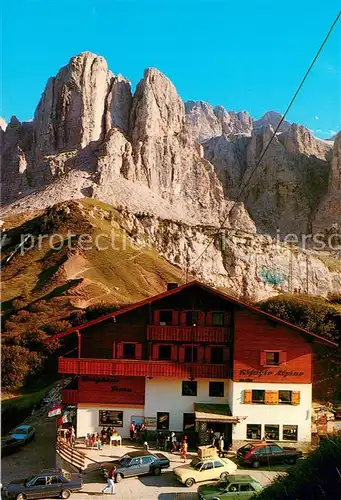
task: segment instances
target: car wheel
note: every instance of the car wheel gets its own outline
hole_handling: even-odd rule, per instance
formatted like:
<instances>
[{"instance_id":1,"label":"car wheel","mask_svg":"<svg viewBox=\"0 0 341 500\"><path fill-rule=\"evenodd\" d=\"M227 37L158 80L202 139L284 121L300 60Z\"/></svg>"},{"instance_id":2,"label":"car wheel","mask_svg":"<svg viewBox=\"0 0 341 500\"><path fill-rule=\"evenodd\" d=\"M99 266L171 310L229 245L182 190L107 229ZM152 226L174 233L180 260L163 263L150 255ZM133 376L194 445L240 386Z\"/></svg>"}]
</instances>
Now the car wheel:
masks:
<instances>
[{"instance_id":1,"label":"car wheel","mask_svg":"<svg viewBox=\"0 0 341 500\"><path fill-rule=\"evenodd\" d=\"M115 477L116 484L117 483L118 483L122 480L123 476L119 473L117 473Z\"/></svg>"},{"instance_id":2,"label":"car wheel","mask_svg":"<svg viewBox=\"0 0 341 500\"><path fill-rule=\"evenodd\" d=\"M294 465L296 462L296 458L291 458L287 460L287 463L290 465Z\"/></svg>"},{"instance_id":3,"label":"car wheel","mask_svg":"<svg viewBox=\"0 0 341 500\"><path fill-rule=\"evenodd\" d=\"M25 500L26 498L24 494L22 493L20 493L16 496L16 500Z\"/></svg>"},{"instance_id":4,"label":"car wheel","mask_svg":"<svg viewBox=\"0 0 341 500\"><path fill-rule=\"evenodd\" d=\"M225 480L228 478L229 473L225 472L220 475L220 479Z\"/></svg>"},{"instance_id":5,"label":"car wheel","mask_svg":"<svg viewBox=\"0 0 341 500\"><path fill-rule=\"evenodd\" d=\"M253 462L252 465L254 468L259 468L260 466L260 462L256 460L256 461Z\"/></svg>"},{"instance_id":6,"label":"car wheel","mask_svg":"<svg viewBox=\"0 0 341 500\"><path fill-rule=\"evenodd\" d=\"M61 498L63 499L67 499L69 498L71 494L70 490L69 490L65 489L67 490L62 490L61 494Z\"/></svg>"},{"instance_id":7,"label":"car wheel","mask_svg":"<svg viewBox=\"0 0 341 500\"><path fill-rule=\"evenodd\" d=\"M153 470L153 475L158 476L161 474L161 470L160 467L155 467Z\"/></svg>"},{"instance_id":8,"label":"car wheel","mask_svg":"<svg viewBox=\"0 0 341 500\"><path fill-rule=\"evenodd\" d=\"M189 478L185 481L185 485L188 487L190 487L194 485L195 483L195 482L194 478Z\"/></svg>"}]
</instances>

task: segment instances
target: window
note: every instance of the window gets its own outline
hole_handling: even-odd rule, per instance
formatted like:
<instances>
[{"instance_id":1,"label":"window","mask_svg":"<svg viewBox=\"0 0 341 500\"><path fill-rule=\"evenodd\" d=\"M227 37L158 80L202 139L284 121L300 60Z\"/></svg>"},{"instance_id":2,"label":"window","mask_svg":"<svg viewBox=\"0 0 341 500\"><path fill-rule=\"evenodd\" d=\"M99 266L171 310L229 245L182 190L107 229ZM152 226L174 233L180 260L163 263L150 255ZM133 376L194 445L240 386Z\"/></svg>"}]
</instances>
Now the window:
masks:
<instances>
[{"instance_id":1,"label":"window","mask_svg":"<svg viewBox=\"0 0 341 500\"><path fill-rule=\"evenodd\" d=\"M186 325L190 326L195 325L197 325L199 321L199 312L197 311L187 311L186 314Z\"/></svg>"},{"instance_id":2,"label":"window","mask_svg":"<svg viewBox=\"0 0 341 500\"><path fill-rule=\"evenodd\" d=\"M34 486L45 486L46 484L46 478L44 477L38 477L34 483Z\"/></svg>"},{"instance_id":3,"label":"window","mask_svg":"<svg viewBox=\"0 0 341 500\"><path fill-rule=\"evenodd\" d=\"M271 447L270 445L270 450L272 454L282 453L282 451L280 447L276 445L272 445Z\"/></svg>"},{"instance_id":4,"label":"window","mask_svg":"<svg viewBox=\"0 0 341 500\"><path fill-rule=\"evenodd\" d=\"M216 468L223 467L224 465L221 461L217 460L214 462L214 467Z\"/></svg>"},{"instance_id":5,"label":"window","mask_svg":"<svg viewBox=\"0 0 341 500\"><path fill-rule=\"evenodd\" d=\"M239 485L238 483L236 484L231 484L229 488L230 493L231 492L235 492L239 491Z\"/></svg>"},{"instance_id":6,"label":"window","mask_svg":"<svg viewBox=\"0 0 341 500\"><path fill-rule=\"evenodd\" d=\"M215 326L220 326L224 325L224 313L220 313L219 312L215 313L212 313L212 324Z\"/></svg>"},{"instance_id":7,"label":"window","mask_svg":"<svg viewBox=\"0 0 341 500\"><path fill-rule=\"evenodd\" d=\"M141 459L142 461L142 465L148 465L152 463L153 461L153 457L149 456L145 456Z\"/></svg>"},{"instance_id":8,"label":"window","mask_svg":"<svg viewBox=\"0 0 341 500\"><path fill-rule=\"evenodd\" d=\"M157 429L160 430L169 430L169 413L167 412L157 412Z\"/></svg>"},{"instance_id":9,"label":"window","mask_svg":"<svg viewBox=\"0 0 341 500\"><path fill-rule=\"evenodd\" d=\"M60 478L56 476L48 476L50 477L46 477L46 483L47 485L56 484L60 484L61 482Z\"/></svg>"},{"instance_id":10,"label":"window","mask_svg":"<svg viewBox=\"0 0 341 500\"><path fill-rule=\"evenodd\" d=\"M182 384L182 395L185 396L196 396L197 394L197 382L195 381L183 381Z\"/></svg>"},{"instance_id":11,"label":"window","mask_svg":"<svg viewBox=\"0 0 341 500\"><path fill-rule=\"evenodd\" d=\"M265 439L272 440L279 440L279 425L265 425Z\"/></svg>"},{"instance_id":12,"label":"window","mask_svg":"<svg viewBox=\"0 0 341 500\"><path fill-rule=\"evenodd\" d=\"M211 347L211 363L220 364L224 363L223 362L223 349L224 348L216 346L218 347Z\"/></svg>"},{"instance_id":13,"label":"window","mask_svg":"<svg viewBox=\"0 0 341 500\"><path fill-rule=\"evenodd\" d=\"M193 413L184 413L183 416L183 430L186 431L195 431L195 414Z\"/></svg>"},{"instance_id":14,"label":"window","mask_svg":"<svg viewBox=\"0 0 341 500\"><path fill-rule=\"evenodd\" d=\"M202 470L208 470L213 469L213 462L207 462L202 466Z\"/></svg>"},{"instance_id":15,"label":"window","mask_svg":"<svg viewBox=\"0 0 341 500\"><path fill-rule=\"evenodd\" d=\"M187 362L193 362L193 363L197 362L198 358L198 347L196 346L185 346L184 351L184 361Z\"/></svg>"},{"instance_id":16,"label":"window","mask_svg":"<svg viewBox=\"0 0 341 500\"><path fill-rule=\"evenodd\" d=\"M160 345L159 348L158 352L158 356L159 360L171 360L171 346L169 345Z\"/></svg>"},{"instance_id":17,"label":"window","mask_svg":"<svg viewBox=\"0 0 341 500\"><path fill-rule=\"evenodd\" d=\"M268 351L265 353L265 357L266 365L273 366L278 366L280 363L280 353L275 351Z\"/></svg>"},{"instance_id":18,"label":"window","mask_svg":"<svg viewBox=\"0 0 341 500\"><path fill-rule=\"evenodd\" d=\"M255 439L260 440L261 438L261 425L259 424L247 424L247 439Z\"/></svg>"},{"instance_id":19,"label":"window","mask_svg":"<svg viewBox=\"0 0 341 500\"><path fill-rule=\"evenodd\" d=\"M286 404L291 404L292 402L292 391L284 390L280 390L278 391L279 397L279 403Z\"/></svg>"},{"instance_id":20,"label":"window","mask_svg":"<svg viewBox=\"0 0 341 500\"><path fill-rule=\"evenodd\" d=\"M129 465L131 466L135 466L140 465L141 461L141 459L139 458L133 458L130 463Z\"/></svg>"},{"instance_id":21,"label":"window","mask_svg":"<svg viewBox=\"0 0 341 500\"><path fill-rule=\"evenodd\" d=\"M136 356L136 344L132 343L124 343L123 346L123 357L126 358L130 358L134 359Z\"/></svg>"},{"instance_id":22,"label":"window","mask_svg":"<svg viewBox=\"0 0 341 500\"><path fill-rule=\"evenodd\" d=\"M265 390L252 390L252 403L264 404L265 402Z\"/></svg>"},{"instance_id":23,"label":"window","mask_svg":"<svg viewBox=\"0 0 341 500\"><path fill-rule=\"evenodd\" d=\"M160 311L159 322L160 324L171 325L172 323L172 311L168 310L162 310Z\"/></svg>"},{"instance_id":24,"label":"window","mask_svg":"<svg viewBox=\"0 0 341 500\"><path fill-rule=\"evenodd\" d=\"M292 441L297 441L298 430L298 426L294 425L283 425L283 440Z\"/></svg>"},{"instance_id":25,"label":"window","mask_svg":"<svg viewBox=\"0 0 341 500\"><path fill-rule=\"evenodd\" d=\"M209 382L209 396L212 397L224 397L224 382Z\"/></svg>"},{"instance_id":26,"label":"window","mask_svg":"<svg viewBox=\"0 0 341 500\"><path fill-rule=\"evenodd\" d=\"M241 483L240 486L240 491L255 491L253 487L251 487L253 486L247 483L245 484Z\"/></svg>"},{"instance_id":27,"label":"window","mask_svg":"<svg viewBox=\"0 0 341 500\"><path fill-rule=\"evenodd\" d=\"M109 410L99 410L99 426L108 426L123 427L123 412L121 411Z\"/></svg>"}]
</instances>

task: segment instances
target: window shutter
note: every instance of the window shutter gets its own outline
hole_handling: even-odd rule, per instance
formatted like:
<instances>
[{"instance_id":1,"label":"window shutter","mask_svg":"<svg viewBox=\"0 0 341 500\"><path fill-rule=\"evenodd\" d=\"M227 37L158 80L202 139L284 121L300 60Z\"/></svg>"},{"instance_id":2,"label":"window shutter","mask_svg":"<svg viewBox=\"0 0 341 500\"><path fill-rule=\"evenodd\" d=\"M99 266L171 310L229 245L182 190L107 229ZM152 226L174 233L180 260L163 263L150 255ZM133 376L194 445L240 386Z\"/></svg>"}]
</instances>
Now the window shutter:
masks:
<instances>
[{"instance_id":1,"label":"window shutter","mask_svg":"<svg viewBox=\"0 0 341 500\"><path fill-rule=\"evenodd\" d=\"M223 353L223 357L224 361L229 361L230 357L230 350L228 348L224 348Z\"/></svg>"},{"instance_id":2,"label":"window shutter","mask_svg":"<svg viewBox=\"0 0 341 500\"><path fill-rule=\"evenodd\" d=\"M156 311L154 311L154 324L158 325L160 322L160 311L158 310Z\"/></svg>"},{"instance_id":3,"label":"window shutter","mask_svg":"<svg viewBox=\"0 0 341 500\"><path fill-rule=\"evenodd\" d=\"M142 344L137 343L135 349L135 353L136 359L142 359Z\"/></svg>"},{"instance_id":4,"label":"window shutter","mask_svg":"<svg viewBox=\"0 0 341 500\"><path fill-rule=\"evenodd\" d=\"M205 349L205 361L207 362L211 362L211 348L210 346L206 346Z\"/></svg>"},{"instance_id":5,"label":"window shutter","mask_svg":"<svg viewBox=\"0 0 341 500\"><path fill-rule=\"evenodd\" d=\"M204 325L205 323L205 312L201 312L200 310L199 315L199 325Z\"/></svg>"},{"instance_id":6,"label":"window shutter","mask_svg":"<svg viewBox=\"0 0 341 500\"><path fill-rule=\"evenodd\" d=\"M184 362L184 357L185 351L184 353L184 348L185 347L181 346L179 348L179 362Z\"/></svg>"},{"instance_id":7,"label":"window shutter","mask_svg":"<svg viewBox=\"0 0 341 500\"><path fill-rule=\"evenodd\" d=\"M206 324L208 325L212 325L212 314L213 313L209 312L207 313L206 314Z\"/></svg>"},{"instance_id":8,"label":"window shutter","mask_svg":"<svg viewBox=\"0 0 341 500\"><path fill-rule=\"evenodd\" d=\"M278 404L278 391L265 391L265 404Z\"/></svg>"},{"instance_id":9,"label":"window shutter","mask_svg":"<svg viewBox=\"0 0 341 500\"><path fill-rule=\"evenodd\" d=\"M300 392L298 391L293 391L292 394L292 405L299 405L300 403Z\"/></svg>"},{"instance_id":10,"label":"window shutter","mask_svg":"<svg viewBox=\"0 0 341 500\"><path fill-rule=\"evenodd\" d=\"M266 355L265 351L261 351L260 356L260 365L263 366L266 364Z\"/></svg>"},{"instance_id":11,"label":"window shutter","mask_svg":"<svg viewBox=\"0 0 341 500\"><path fill-rule=\"evenodd\" d=\"M251 404L252 402L252 390L246 390L242 391L244 392L244 404Z\"/></svg>"},{"instance_id":12,"label":"window shutter","mask_svg":"<svg viewBox=\"0 0 341 500\"><path fill-rule=\"evenodd\" d=\"M186 323L186 312L180 312L180 323L181 325L185 325Z\"/></svg>"},{"instance_id":13,"label":"window shutter","mask_svg":"<svg viewBox=\"0 0 341 500\"><path fill-rule=\"evenodd\" d=\"M205 348L203 346L199 346L198 349L198 359L199 363L200 361L204 361L205 357Z\"/></svg>"},{"instance_id":14,"label":"window shutter","mask_svg":"<svg viewBox=\"0 0 341 500\"><path fill-rule=\"evenodd\" d=\"M153 345L152 348L152 358L153 360L157 360L158 358L158 345Z\"/></svg>"},{"instance_id":15,"label":"window shutter","mask_svg":"<svg viewBox=\"0 0 341 500\"><path fill-rule=\"evenodd\" d=\"M116 355L118 359L123 357L123 344L124 343L120 342L117 344L117 348Z\"/></svg>"},{"instance_id":16,"label":"window shutter","mask_svg":"<svg viewBox=\"0 0 341 500\"><path fill-rule=\"evenodd\" d=\"M286 351L281 351L279 355L280 364L286 363L287 359L287 355Z\"/></svg>"},{"instance_id":17,"label":"window shutter","mask_svg":"<svg viewBox=\"0 0 341 500\"><path fill-rule=\"evenodd\" d=\"M172 314L172 324L174 325L178 325L179 315L178 311L173 311Z\"/></svg>"},{"instance_id":18,"label":"window shutter","mask_svg":"<svg viewBox=\"0 0 341 500\"><path fill-rule=\"evenodd\" d=\"M173 361L177 361L178 359L178 346L176 345L172 345L171 350L171 357Z\"/></svg>"}]
</instances>

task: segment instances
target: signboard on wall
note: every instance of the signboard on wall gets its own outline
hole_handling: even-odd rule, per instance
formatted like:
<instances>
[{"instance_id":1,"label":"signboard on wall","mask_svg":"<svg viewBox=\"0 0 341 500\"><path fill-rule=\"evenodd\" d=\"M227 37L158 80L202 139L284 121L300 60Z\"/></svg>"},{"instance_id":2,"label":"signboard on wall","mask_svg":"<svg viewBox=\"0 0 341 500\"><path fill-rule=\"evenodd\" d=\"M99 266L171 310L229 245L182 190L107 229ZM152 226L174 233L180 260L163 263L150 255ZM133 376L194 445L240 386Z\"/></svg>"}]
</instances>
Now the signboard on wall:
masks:
<instances>
[{"instance_id":1,"label":"signboard on wall","mask_svg":"<svg viewBox=\"0 0 341 500\"><path fill-rule=\"evenodd\" d=\"M94 377L92 379L89 377L81 377L79 380L79 403L127 404L133 404L144 405L145 390L145 381L144 377L106 377L105 380Z\"/></svg>"},{"instance_id":2,"label":"signboard on wall","mask_svg":"<svg viewBox=\"0 0 341 500\"><path fill-rule=\"evenodd\" d=\"M99 410L99 426L107 426L122 427L123 425L123 411L111 410Z\"/></svg>"},{"instance_id":3,"label":"signboard on wall","mask_svg":"<svg viewBox=\"0 0 341 500\"><path fill-rule=\"evenodd\" d=\"M144 423L146 428L150 430L155 430L157 427L157 418L155 417L144 417Z\"/></svg>"}]
</instances>

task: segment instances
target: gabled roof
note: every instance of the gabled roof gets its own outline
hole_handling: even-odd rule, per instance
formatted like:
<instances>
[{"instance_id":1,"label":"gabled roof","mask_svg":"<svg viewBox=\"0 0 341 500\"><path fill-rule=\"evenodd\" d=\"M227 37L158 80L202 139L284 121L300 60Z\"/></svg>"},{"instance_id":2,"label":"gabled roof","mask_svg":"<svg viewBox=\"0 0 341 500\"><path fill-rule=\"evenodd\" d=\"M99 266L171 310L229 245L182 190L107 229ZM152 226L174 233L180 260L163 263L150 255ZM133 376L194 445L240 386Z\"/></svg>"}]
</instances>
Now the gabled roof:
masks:
<instances>
[{"instance_id":1,"label":"gabled roof","mask_svg":"<svg viewBox=\"0 0 341 500\"><path fill-rule=\"evenodd\" d=\"M208 292L217 296L222 299L239 306L244 307L258 314L271 320L289 327L306 336L310 337L310 340L336 347L338 344L311 332L305 329L292 324L271 314L267 313L256 307L246 303L234 297L228 295L196 280L190 282L135 303L108 314L69 329L65 331L54 335L44 340L45 343L62 338L79 331L102 322L110 318L113 318L143 306L151 304L167 297L178 293L185 289L197 286Z\"/></svg>"}]
</instances>

